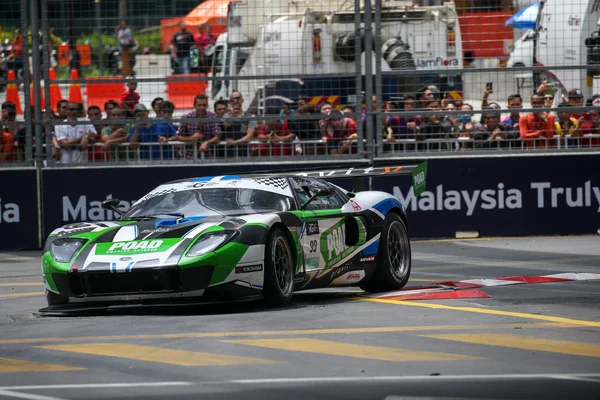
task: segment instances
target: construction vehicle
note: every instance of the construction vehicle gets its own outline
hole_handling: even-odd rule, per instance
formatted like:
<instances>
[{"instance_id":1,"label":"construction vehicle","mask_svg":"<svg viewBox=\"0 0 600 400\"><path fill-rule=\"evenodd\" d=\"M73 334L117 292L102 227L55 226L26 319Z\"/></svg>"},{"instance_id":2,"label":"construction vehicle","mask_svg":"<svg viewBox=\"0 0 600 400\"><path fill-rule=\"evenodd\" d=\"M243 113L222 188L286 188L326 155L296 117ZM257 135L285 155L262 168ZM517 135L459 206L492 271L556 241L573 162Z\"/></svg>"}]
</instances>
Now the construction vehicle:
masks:
<instances>
[{"instance_id":1,"label":"construction vehicle","mask_svg":"<svg viewBox=\"0 0 600 400\"><path fill-rule=\"evenodd\" d=\"M336 104L360 104L356 84L357 64L361 67L364 87L365 82L364 3L361 1L361 35L357 34L355 27L355 2L340 0L247 0L239 2L231 2L229 6L227 32L219 36L216 42L212 65L212 77L208 93L211 102L228 97L232 91L240 91L245 99L244 108L255 113L263 113L266 107L302 96L309 97L314 104L326 100ZM420 75L382 74L382 101L401 94L413 93L430 84L436 84L442 93L448 93L453 97L459 97L462 89L460 74L463 63L460 28L454 2L447 2L440 6L419 7L409 1L396 1L382 0L381 21L381 71L424 71ZM360 64L354 47L361 43ZM370 56L374 69L376 64L374 50Z\"/></svg>"}]
</instances>

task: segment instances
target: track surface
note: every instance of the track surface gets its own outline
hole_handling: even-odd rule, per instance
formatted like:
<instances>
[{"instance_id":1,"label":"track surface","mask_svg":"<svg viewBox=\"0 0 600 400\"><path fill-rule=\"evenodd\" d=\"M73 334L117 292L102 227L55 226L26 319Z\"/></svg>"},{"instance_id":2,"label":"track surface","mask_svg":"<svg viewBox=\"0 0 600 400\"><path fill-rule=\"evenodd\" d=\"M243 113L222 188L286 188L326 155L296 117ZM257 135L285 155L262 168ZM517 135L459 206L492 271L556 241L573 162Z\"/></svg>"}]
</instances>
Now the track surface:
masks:
<instances>
[{"instance_id":1,"label":"track surface","mask_svg":"<svg viewBox=\"0 0 600 400\"><path fill-rule=\"evenodd\" d=\"M295 294L292 307L268 311L257 304L121 310L81 316L41 317L36 311L45 306L39 270L39 253L0 253L0 398L43 399L207 399L274 398L297 399L512 398L600 398L600 280L487 287L479 288L489 298L419 300L369 299L357 288L344 288ZM413 242L413 270L409 284L411 288L437 282L518 276L539 276L563 273L600 273L600 240L599 236L577 237Z\"/></svg>"}]
</instances>

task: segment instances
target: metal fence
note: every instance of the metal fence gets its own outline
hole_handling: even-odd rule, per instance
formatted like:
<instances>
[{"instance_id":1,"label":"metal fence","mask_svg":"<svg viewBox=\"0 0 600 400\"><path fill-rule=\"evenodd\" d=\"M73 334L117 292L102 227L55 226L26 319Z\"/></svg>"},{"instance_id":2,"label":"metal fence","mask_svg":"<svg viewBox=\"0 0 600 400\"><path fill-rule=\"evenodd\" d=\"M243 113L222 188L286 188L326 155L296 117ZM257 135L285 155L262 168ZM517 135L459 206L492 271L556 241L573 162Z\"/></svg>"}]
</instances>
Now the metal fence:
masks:
<instances>
[{"instance_id":1,"label":"metal fence","mask_svg":"<svg viewBox=\"0 0 600 400\"><path fill-rule=\"evenodd\" d=\"M593 151L600 146L600 118L598 114L600 87L600 0L542 1L540 9L523 10L534 1L364 1L210 0L195 3L130 0L97 1L5 0L1 17L0 99L3 104L1 166L63 166L96 163L132 164L273 161L291 157L301 160L341 158L416 157L450 154ZM163 14L159 20L148 16L150 9Z\"/></svg>"}]
</instances>

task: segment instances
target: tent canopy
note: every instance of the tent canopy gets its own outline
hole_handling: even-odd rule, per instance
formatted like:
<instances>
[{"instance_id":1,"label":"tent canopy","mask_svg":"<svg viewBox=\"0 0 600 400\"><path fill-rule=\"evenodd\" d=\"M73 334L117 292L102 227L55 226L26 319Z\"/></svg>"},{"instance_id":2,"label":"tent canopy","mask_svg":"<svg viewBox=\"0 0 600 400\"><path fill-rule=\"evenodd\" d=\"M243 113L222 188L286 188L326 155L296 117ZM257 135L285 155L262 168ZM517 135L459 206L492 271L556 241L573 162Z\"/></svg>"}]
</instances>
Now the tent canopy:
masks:
<instances>
[{"instance_id":1,"label":"tent canopy","mask_svg":"<svg viewBox=\"0 0 600 400\"><path fill-rule=\"evenodd\" d=\"M514 15L506 21L505 26L514 28L523 29L535 29L538 16L541 6L541 2L536 2L524 7L520 10Z\"/></svg>"},{"instance_id":2,"label":"tent canopy","mask_svg":"<svg viewBox=\"0 0 600 400\"><path fill-rule=\"evenodd\" d=\"M212 26L219 25L226 26L227 20L228 6L231 0L207 0L199 5L187 15L184 17L183 21L186 26L193 27L209 23Z\"/></svg>"}]
</instances>

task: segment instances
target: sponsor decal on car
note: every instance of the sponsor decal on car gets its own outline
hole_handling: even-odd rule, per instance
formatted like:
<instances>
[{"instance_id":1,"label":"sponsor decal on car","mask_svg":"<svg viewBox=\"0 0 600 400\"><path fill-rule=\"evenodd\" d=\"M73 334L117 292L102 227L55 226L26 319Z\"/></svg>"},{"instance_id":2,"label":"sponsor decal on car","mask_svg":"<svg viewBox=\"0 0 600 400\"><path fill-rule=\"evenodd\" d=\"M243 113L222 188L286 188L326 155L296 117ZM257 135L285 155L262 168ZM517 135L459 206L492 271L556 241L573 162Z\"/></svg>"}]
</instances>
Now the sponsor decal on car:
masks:
<instances>
[{"instance_id":1,"label":"sponsor decal on car","mask_svg":"<svg viewBox=\"0 0 600 400\"><path fill-rule=\"evenodd\" d=\"M351 198L350 203L354 211L358 211L362 209L360 205L353 200Z\"/></svg>"},{"instance_id":2,"label":"sponsor decal on car","mask_svg":"<svg viewBox=\"0 0 600 400\"><path fill-rule=\"evenodd\" d=\"M261 264L256 264L258 265L242 266L235 267L235 274L244 273L258 272L263 270L263 265Z\"/></svg>"},{"instance_id":3,"label":"sponsor decal on car","mask_svg":"<svg viewBox=\"0 0 600 400\"><path fill-rule=\"evenodd\" d=\"M157 227L159 228L151 229L145 229L140 232L141 233L163 233L168 232L171 230L167 228L163 228Z\"/></svg>"},{"instance_id":4,"label":"sponsor decal on car","mask_svg":"<svg viewBox=\"0 0 600 400\"><path fill-rule=\"evenodd\" d=\"M306 258L305 264L307 268L311 269L315 269L319 268L319 259L315 257L310 257L312 258Z\"/></svg>"},{"instance_id":5,"label":"sponsor decal on car","mask_svg":"<svg viewBox=\"0 0 600 400\"><path fill-rule=\"evenodd\" d=\"M342 219L322 234L320 240L320 250L327 267L328 268L335 265L358 249L358 246L346 246L345 241L345 234L344 221Z\"/></svg>"},{"instance_id":6,"label":"sponsor decal on car","mask_svg":"<svg viewBox=\"0 0 600 400\"><path fill-rule=\"evenodd\" d=\"M316 235L320 233L319 228L319 226L317 222L308 222L306 225L306 232L307 236L314 235Z\"/></svg>"},{"instance_id":7,"label":"sponsor decal on car","mask_svg":"<svg viewBox=\"0 0 600 400\"><path fill-rule=\"evenodd\" d=\"M96 247L96 254L99 255L103 254L108 255L131 255L147 253L163 252L167 250L181 240L173 237L169 239L153 240L139 240L110 243L98 243Z\"/></svg>"},{"instance_id":8,"label":"sponsor decal on car","mask_svg":"<svg viewBox=\"0 0 600 400\"><path fill-rule=\"evenodd\" d=\"M354 280L362 278L360 273L350 273L346 275L346 280Z\"/></svg>"},{"instance_id":9,"label":"sponsor decal on car","mask_svg":"<svg viewBox=\"0 0 600 400\"><path fill-rule=\"evenodd\" d=\"M350 261L343 264L343 265L332 270L330 279L335 279L348 272L352 266L352 262Z\"/></svg>"},{"instance_id":10,"label":"sponsor decal on car","mask_svg":"<svg viewBox=\"0 0 600 400\"><path fill-rule=\"evenodd\" d=\"M362 257L360 260L360 262L371 262L375 260L376 256L374 255L369 255L371 256Z\"/></svg>"}]
</instances>

